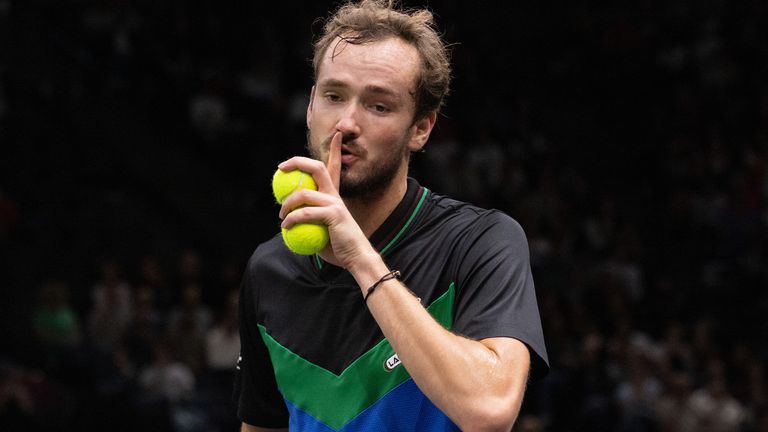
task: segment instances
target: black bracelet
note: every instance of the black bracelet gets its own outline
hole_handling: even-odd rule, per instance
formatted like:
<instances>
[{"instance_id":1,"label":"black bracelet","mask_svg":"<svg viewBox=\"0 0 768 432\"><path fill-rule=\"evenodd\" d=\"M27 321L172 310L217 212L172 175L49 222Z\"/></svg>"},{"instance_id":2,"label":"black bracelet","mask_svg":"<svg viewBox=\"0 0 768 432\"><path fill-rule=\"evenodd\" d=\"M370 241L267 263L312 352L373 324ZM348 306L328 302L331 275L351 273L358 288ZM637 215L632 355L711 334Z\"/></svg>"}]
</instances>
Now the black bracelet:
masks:
<instances>
[{"instance_id":1,"label":"black bracelet","mask_svg":"<svg viewBox=\"0 0 768 432\"><path fill-rule=\"evenodd\" d=\"M395 279L399 279L401 275L398 270L393 270L383 276L376 282L372 286L368 288L364 297L364 302L367 304L368 297L372 294L376 287L377 287L382 283L388 280Z\"/></svg>"}]
</instances>

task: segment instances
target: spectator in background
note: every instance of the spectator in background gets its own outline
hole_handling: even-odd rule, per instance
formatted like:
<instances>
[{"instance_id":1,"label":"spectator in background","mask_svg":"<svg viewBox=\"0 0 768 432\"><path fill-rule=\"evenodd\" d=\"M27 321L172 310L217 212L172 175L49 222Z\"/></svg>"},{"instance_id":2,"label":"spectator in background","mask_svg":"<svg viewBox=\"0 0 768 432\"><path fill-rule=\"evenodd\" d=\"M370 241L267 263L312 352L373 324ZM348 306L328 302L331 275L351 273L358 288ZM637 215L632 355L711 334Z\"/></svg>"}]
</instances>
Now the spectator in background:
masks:
<instances>
[{"instance_id":1,"label":"spectator in background","mask_svg":"<svg viewBox=\"0 0 768 432\"><path fill-rule=\"evenodd\" d=\"M629 349L625 361L625 376L617 387L615 397L621 409L620 430L628 432L654 431L656 427L656 419L655 404L662 391L662 384L653 372L657 370L651 356L643 349L633 344Z\"/></svg>"},{"instance_id":2,"label":"spectator in background","mask_svg":"<svg viewBox=\"0 0 768 432\"><path fill-rule=\"evenodd\" d=\"M192 315L188 314L182 314L168 329L166 335L168 348L180 362L186 365L196 376L203 372L205 365L205 334L200 328Z\"/></svg>"},{"instance_id":3,"label":"spectator in background","mask_svg":"<svg viewBox=\"0 0 768 432\"><path fill-rule=\"evenodd\" d=\"M688 401L691 395L691 381L689 376L684 372L677 372L672 374L666 383L666 387L664 392L655 404L655 409L659 432L678 432L683 430L682 421L691 417L690 408L688 405Z\"/></svg>"},{"instance_id":4,"label":"spectator in background","mask_svg":"<svg viewBox=\"0 0 768 432\"><path fill-rule=\"evenodd\" d=\"M166 274L161 265L160 259L154 255L148 254L141 258L139 266L139 283L152 288L155 306L164 312L168 312L177 299L170 285Z\"/></svg>"},{"instance_id":5,"label":"spectator in background","mask_svg":"<svg viewBox=\"0 0 768 432\"><path fill-rule=\"evenodd\" d=\"M125 355L131 369L140 369L148 365L152 360L154 356L153 350L164 331L164 321L162 313L157 308L155 302L155 291L150 285L141 285L136 289L134 297L133 317L126 331L122 342Z\"/></svg>"},{"instance_id":6,"label":"spectator in background","mask_svg":"<svg viewBox=\"0 0 768 432\"><path fill-rule=\"evenodd\" d=\"M214 372L223 372L228 374L233 371L233 366L236 365L240 350L240 342L238 330L237 310L238 298L238 291L231 291L227 297L227 301L225 305L222 309L217 323L210 329L206 332L206 357L208 367Z\"/></svg>"},{"instance_id":7,"label":"spectator in background","mask_svg":"<svg viewBox=\"0 0 768 432\"><path fill-rule=\"evenodd\" d=\"M224 260L219 267L218 278L210 291L209 301L204 297L203 301L210 306L220 310L226 309L230 301L230 295L233 290L237 291L240 286L243 268L239 261L233 258L229 258Z\"/></svg>"},{"instance_id":8,"label":"spectator in background","mask_svg":"<svg viewBox=\"0 0 768 432\"><path fill-rule=\"evenodd\" d=\"M205 363L205 333L211 325L211 313L207 306L201 302L201 290L198 284L188 283L182 291L182 304L174 309L171 314L166 335L170 348L180 361L185 364L197 375L204 371Z\"/></svg>"},{"instance_id":9,"label":"spectator in background","mask_svg":"<svg viewBox=\"0 0 768 432\"><path fill-rule=\"evenodd\" d=\"M181 254L178 261L178 266L179 286L183 286L192 283L200 284L203 282L202 277L202 259L198 251L194 249L184 249Z\"/></svg>"},{"instance_id":10,"label":"spectator in background","mask_svg":"<svg viewBox=\"0 0 768 432\"><path fill-rule=\"evenodd\" d=\"M662 352L662 366L665 371L669 373L679 371L691 371L694 366L694 362L692 348L686 337L686 332L682 323L675 321L666 326L664 337L660 345Z\"/></svg>"},{"instance_id":11,"label":"spectator in background","mask_svg":"<svg viewBox=\"0 0 768 432\"><path fill-rule=\"evenodd\" d=\"M188 283L181 289L181 303L172 309L169 316L169 327L177 326L178 321L184 318L192 321L199 332L204 332L210 328L212 321L212 315L209 308L202 300L202 287L196 283Z\"/></svg>"},{"instance_id":12,"label":"spectator in background","mask_svg":"<svg viewBox=\"0 0 768 432\"><path fill-rule=\"evenodd\" d=\"M136 424L135 430L146 430L175 432L179 430L176 426L176 414L180 405L194 398L196 380L193 371L185 364L174 357L173 348L169 345L167 340L160 340L154 346L154 355L153 362L139 371L137 383L138 382L139 391L136 397L135 404L139 417L134 420Z\"/></svg>"},{"instance_id":13,"label":"spectator in background","mask_svg":"<svg viewBox=\"0 0 768 432\"><path fill-rule=\"evenodd\" d=\"M33 326L37 338L44 349L49 349L57 352L63 349L72 349L81 341L81 333L79 319L76 313L70 305L69 296L69 290L66 284L57 280L49 280L43 284L38 294L38 303L33 314Z\"/></svg>"},{"instance_id":14,"label":"spectator in background","mask_svg":"<svg viewBox=\"0 0 768 432\"><path fill-rule=\"evenodd\" d=\"M230 403L231 399L235 368L239 357L240 345L237 316L238 290L232 290L227 293L226 304L220 308L220 312L216 323L206 334L206 349L207 371L199 381L198 387L203 395L208 397L206 406L211 417L209 422L219 425L222 432L239 430L240 426L234 411L234 406Z\"/></svg>"},{"instance_id":15,"label":"spectator in background","mask_svg":"<svg viewBox=\"0 0 768 432\"><path fill-rule=\"evenodd\" d=\"M141 388L149 398L159 397L169 402L176 402L190 398L195 387L195 377L192 371L188 366L174 358L173 349L169 347L168 341L160 341L154 345L154 357L153 362L142 370L139 375L139 384Z\"/></svg>"},{"instance_id":16,"label":"spectator in background","mask_svg":"<svg viewBox=\"0 0 768 432\"><path fill-rule=\"evenodd\" d=\"M121 278L119 265L113 261L105 261L101 267L101 277L92 289L93 305L88 317L88 332L92 345L97 349L108 354L121 340L124 332L131 319L132 298L131 287L126 281Z\"/></svg>"},{"instance_id":17,"label":"spectator in background","mask_svg":"<svg viewBox=\"0 0 768 432\"><path fill-rule=\"evenodd\" d=\"M695 390L688 399L685 414L680 423L680 432L697 432L701 431L714 432L741 432L748 419L745 409L728 391L726 383L722 377L714 377L705 387Z\"/></svg>"}]
</instances>

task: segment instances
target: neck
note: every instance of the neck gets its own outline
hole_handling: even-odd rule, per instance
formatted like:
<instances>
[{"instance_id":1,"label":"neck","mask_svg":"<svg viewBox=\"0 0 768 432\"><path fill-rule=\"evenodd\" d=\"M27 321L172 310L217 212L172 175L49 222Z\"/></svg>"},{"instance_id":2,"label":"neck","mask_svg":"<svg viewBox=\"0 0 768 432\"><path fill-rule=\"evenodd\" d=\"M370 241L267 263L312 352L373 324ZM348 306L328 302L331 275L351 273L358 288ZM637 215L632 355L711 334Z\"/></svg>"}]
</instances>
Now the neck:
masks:
<instances>
[{"instance_id":1,"label":"neck","mask_svg":"<svg viewBox=\"0 0 768 432\"><path fill-rule=\"evenodd\" d=\"M352 199L344 199L345 204L355 220L361 228L366 237L370 237L383 223L399 204L403 198L407 190L407 177L404 171L378 196L373 199L360 198Z\"/></svg>"}]
</instances>

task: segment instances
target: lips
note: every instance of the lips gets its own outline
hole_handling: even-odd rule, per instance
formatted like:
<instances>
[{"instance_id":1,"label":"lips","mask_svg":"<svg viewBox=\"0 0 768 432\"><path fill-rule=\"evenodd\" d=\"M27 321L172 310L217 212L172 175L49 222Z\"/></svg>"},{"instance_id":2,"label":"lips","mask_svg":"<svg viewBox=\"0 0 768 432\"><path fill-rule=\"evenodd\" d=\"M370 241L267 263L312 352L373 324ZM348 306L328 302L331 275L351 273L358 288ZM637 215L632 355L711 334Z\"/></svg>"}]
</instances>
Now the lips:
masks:
<instances>
[{"instance_id":1,"label":"lips","mask_svg":"<svg viewBox=\"0 0 768 432\"><path fill-rule=\"evenodd\" d=\"M349 153L342 153L341 159L341 163L344 165L348 165L352 163L358 159L356 155Z\"/></svg>"},{"instance_id":2,"label":"lips","mask_svg":"<svg viewBox=\"0 0 768 432\"><path fill-rule=\"evenodd\" d=\"M345 146L342 146L341 153L341 162L346 165L351 163L358 159L359 158L357 154Z\"/></svg>"}]
</instances>

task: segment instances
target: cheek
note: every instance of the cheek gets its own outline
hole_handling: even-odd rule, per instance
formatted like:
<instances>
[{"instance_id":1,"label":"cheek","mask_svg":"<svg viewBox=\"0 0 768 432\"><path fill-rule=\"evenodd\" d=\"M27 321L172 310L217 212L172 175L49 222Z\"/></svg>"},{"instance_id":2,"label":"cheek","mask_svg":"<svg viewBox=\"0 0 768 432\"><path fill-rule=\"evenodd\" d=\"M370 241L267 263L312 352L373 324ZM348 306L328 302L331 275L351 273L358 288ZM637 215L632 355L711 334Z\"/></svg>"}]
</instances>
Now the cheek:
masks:
<instances>
[{"instance_id":1,"label":"cheek","mask_svg":"<svg viewBox=\"0 0 768 432\"><path fill-rule=\"evenodd\" d=\"M397 154L401 153L404 143L402 136L398 134L391 134L384 137L382 136L376 145L368 150L378 158L390 158Z\"/></svg>"},{"instance_id":2,"label":"cheek","mask_svg":"<svg viewBox=\"0 0 768 432\"><path fill-rule=\"evenodd\" d=\"M396 149L408 145L409 138L410 136L409 129L404 129L401 125L392 125L382 129L380 134L381 140L387 142L385 146L389 149Z\"/></svg>"},{"instance_id":3,"label":"cheek","mask_svg":"<svg viewBox=\"0 0 768 432\"><path fill-rule=\"evenodd\" d=\"M307 146L311 157L318 160L325 160L326 155L325 152L321 147L322 140L317 135L317 133L313 133L311 129L307 131L306 139L307 141Z\"/></svg>"}]
</instances>

